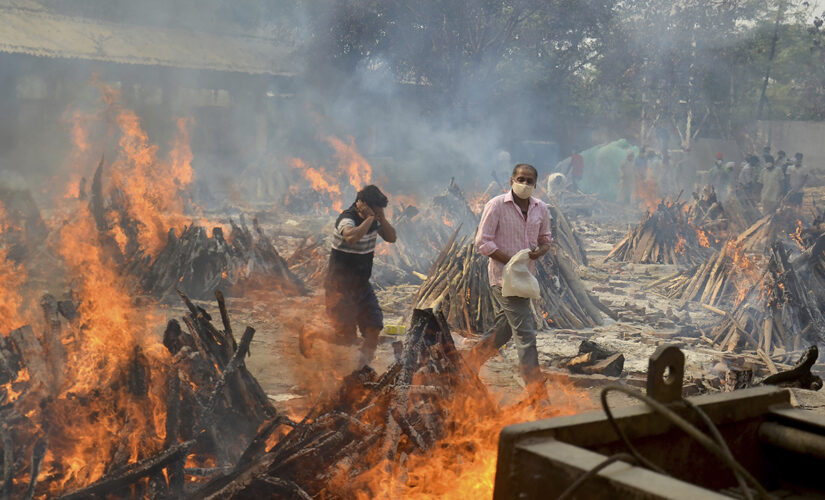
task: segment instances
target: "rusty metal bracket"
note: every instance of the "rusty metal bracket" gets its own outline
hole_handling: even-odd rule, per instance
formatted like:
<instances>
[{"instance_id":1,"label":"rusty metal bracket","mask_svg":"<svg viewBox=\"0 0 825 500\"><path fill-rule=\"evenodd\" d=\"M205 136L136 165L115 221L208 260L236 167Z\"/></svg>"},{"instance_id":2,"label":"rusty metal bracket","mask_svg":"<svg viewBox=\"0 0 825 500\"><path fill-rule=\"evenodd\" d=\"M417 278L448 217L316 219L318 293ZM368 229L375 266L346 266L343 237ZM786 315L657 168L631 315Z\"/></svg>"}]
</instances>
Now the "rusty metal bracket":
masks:
<instances>
[{"instance_id":1,"label":"rusty metal bracket","mask_svg":"<svg viewBox=\"0 0 825 500\"><path fill-rule=\"evenodd\" d=\"M684 365L685 357L681 350L674 345L662 345L650 356L649 361L646 390L647 395L664 404L680 400L682 396L682 389L684 373Z\"/></svg>"}]
</instances>

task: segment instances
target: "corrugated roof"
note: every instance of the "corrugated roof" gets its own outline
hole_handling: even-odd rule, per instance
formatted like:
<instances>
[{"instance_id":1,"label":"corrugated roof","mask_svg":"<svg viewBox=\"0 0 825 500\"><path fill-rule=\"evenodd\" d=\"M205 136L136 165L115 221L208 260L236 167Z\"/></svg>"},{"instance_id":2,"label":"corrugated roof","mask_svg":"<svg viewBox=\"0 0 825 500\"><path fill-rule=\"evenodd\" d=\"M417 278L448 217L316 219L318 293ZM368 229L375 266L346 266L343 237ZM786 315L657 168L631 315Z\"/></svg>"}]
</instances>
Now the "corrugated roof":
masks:
<instances>
[{"instance_id":1,"label":"corrugated roof","mask_svg":"<svg viewBox=\"0 0 825 500\"><path fill-rule=\"evenodd\" d=\"M253 37L218 35L96 21L80 18L55 15L45 11L0 6L0 52L21 53L43 57L84 59L129 64L151 65L257 74L291 75L295 72L292 48L273 40Z\"/></svg>"}]
</instances>

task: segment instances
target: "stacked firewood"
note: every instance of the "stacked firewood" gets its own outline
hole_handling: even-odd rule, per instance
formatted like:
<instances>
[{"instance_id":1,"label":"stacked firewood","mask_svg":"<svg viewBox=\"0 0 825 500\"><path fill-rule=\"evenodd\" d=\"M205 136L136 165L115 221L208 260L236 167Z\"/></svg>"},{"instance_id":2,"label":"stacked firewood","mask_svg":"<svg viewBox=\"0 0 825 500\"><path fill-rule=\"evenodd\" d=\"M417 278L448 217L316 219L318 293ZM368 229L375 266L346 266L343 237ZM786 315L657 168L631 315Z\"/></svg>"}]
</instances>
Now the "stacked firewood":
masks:
<instances>
[{"instance_id":1,"label":"stacked firewood","mask_svg":"<svg viewBox=\"0 0 825 500\"><path fill-rule=\"evenodd\" d=\"M634 228L629 228L627 236L616 245L607 256L605 260L614 259L619 261L639 263L692 265L697 264L706 258L709 252L700 245L696 231L689 223L685 214L687 210L686 202L661 201L653 213L648 212L640 223Z\"/></svg>"},{"instance_id":2,"label":"stacked firewood","mask_svg":"<svg viewBox=\"0 0 825 500\"><path fill-rule=\"evenodd\" d=\"M715 251L712 256L701 264L654 282L651 286L661 285L668 297L681 300L681 307L688 301L695 301L714 306L734 306L741 302L750 289L761 279L762 269L759 256L746 256L739 240L730 240L719 250Z\"/></svg>"},{"instance_id":3,"label":"stacked firewood","mask_svg":"<svg viewBox=\"0 0 825 500\"><path fill-rule=\"evenodd\" d=\"M816 303L820 305L820 309L825 309L825 230L814 240L804 238L807 245L804 251L794 257L791 262L795 270L804 280L811 294L815 297Z\"/></svg>"},{"instance_id":4,"label":"stacked firewood","mask_svg":"<svg viewBox=\"0 0 825 500\"><path fill-rule=\"evenodd\" d=\"M553 236L555 245L574 262L579 265L588 265L586 253L582 242L562 210L561 210L553 204L548 204L547 207L550 212Z\"/></svg>"},{"instance_id":5,"label":"stacked firewood","mask_svg":"<svg viewBox=\"0 0 825 500\"><path fill-rule=\"evenodd\" d=\"M65 482L72 464L58 462L46 479L38 483L39 472L51 442L59 443L71 437L56 435L48 420L64 400L102 399L119 390L127 400L141 401L147 398L151 379L153 387L165 387L166 421L156 434L163 436L163 449L151 456L140 456L134 462L128 439L123 439L123 449L114 452L100 480L59 497L65 499L122 497L143 498L182 498L185 487L238 461L262 423L276 417L276 411L257 382L243 364L255 331L248 326L239 341L235 340L222 295L217 294L223 329L216 328L205 310L195 305L181 293L189 312L183 319L189 332L184 332L176 320L168 322L163 342L172 356L169 364L153 364L139 346L135 348L120 380L108 387L91 388L89 394L54 394L60 366L65 362L63 350L55 348L51 339L61 341L61 316L72 321L82 321L72 300L60 301L45 295L42 303L48 335L36 335L28 325L0 338L0 386L5 386L0 397L0 466L3 472L1 496L5 498L45 497ZM208 468L188 468L190 459L211 464ZM135 407L118 408L119 412L135 411ZM121 415L128 429L129 414Z\"/></svg>"},{"instance_id":6,"label":"stacked firewood","mask_svg":"<svg viewBox=\"0 0 825 500\"><path fill-rule=\"evenodd\" d=\"M173 228L169 232L167 244L147 267L133 266L129 269L140 277L142 289L156 297L166 298L178 287L193 298L203 299L215 294L216 290L223 289L230 293L249 287L264 287L294 294L306 293L302 281L290 270L288 265L258 224L257 219L253 219L253 234L241 216L240 226L230 219L231 233L225 240L222 227L213 228L211 238L203 227L193 225L185 228L178 238Z\"/></svg>"},{"instance_id":7,"label":"stacked firewood","mask_svg":"<svg viewBox=\"0 0 825 500\"><path fill-rule=\"evenodd\" d=\"M697 229L697 235L700 247L718 247L718 243L728 238L729 223L728 216L718 198L713 186L707 185L698 193L694 192L691 202L688 206L687 220L690 226Z\"/></svg>"},{"instance_id":8,"label":"stacked firewood","mask_svg":"<svg viewBox=\"0 0 825 500\"><path fill-rule=\"evenodd\" d=\"M252 220L254 233L247 226L242 215L239 225L230 219L231 233L226 239L220 226L213 228L211 236L207 235L206 229L197 225L186 226L179 236L174 228L169 230L166 244L154 258L142 251L140 225L128 212L126 198L119 189L113 188L108 198L104 196L103 159L101 159L94 176L90 192L89 207L98 231L98 239L105 249L123 269L126 274L136 277L143 291L161 299L172 297L177 287L196 299L209 299L219 288L231 293L243 287L260 286L295 294L305 293L304 284L291 271L269 238L263 233L256 219ZM122 245L116 241L116 234L120 234L126 239Z\"/></svg>"},{"instance_id":9,"label":"stacked firewood","mask_svg":"<svg viewBox=\"0 0 825 500\"><path fill-rule=\"evenodd\" d=\"M432 308L442 312L451 326L464 332L479 333L487 331L494 323L494 313L487 271L487 258L481 255L467 237L456 239L454 234L434 263L425 282L421 286L414 300L417 308ZM551 252L547 258L536 261L538 279L541 290L541 298L534 303L534 317L539 328L545 328L551 325L560 328L583 328L601 324L601 304L588 293L575 271L571 262L562 252Z\"/></svg>"},{"instance_id":10,"label":"stacked firewood","mask_svg":"<svg viewBox=\"0 0 825 500\"><path fill-rule=\"evenodd\" d=\"M765 254L776 239L780 231L786 227L788 222L784 216L784 213L776 212L759 219L739 234L737 238L742 248L748 253Z\"/></svg>"},{"instance_id":11,"label":"stacked firewood","mask_svg":"<svg viewBox=\"0 0 825 500\"><path fill-rule=\"evenodd\" d=\"M725 315L724 321L712 330L709 341L723 349L732 350L738 347L760 351L769 356L779 348L785 351L798 350L804 345L825 341L825 322L814 296L808 292L806 285L789 262L787 251L781 243L776 242L771 246L769 262L759 285L753 286L740 304L731 312L720 311Z\"/></svg>"},{"instance_id":12,"label":"stacked firewood","mask_svg":"<svg viewBox=\"0 0 825 500\"><path fill-rule=\"evenodd\" d=\"M403 477L403 467L409 457L429 453L450 429L467 425L454 414L468 399L474 402L477 416L484 414L494 415L497 410L483 384L464 362L454 343L444 318L429 311L415 310L412 317L411 329L395 363L380 377L368 365L346 377L340 390L327 396L298 423L279 416L262 426L257 436L233 469L216 477L205 486L190 494L189 498L312 498L354 498L360 495L376 498L384 492L374 490L387 485L371 479L378 466L400 468L398 475ZM267 440L277 429L290 430L267 449ZM454 398L458 391L465 397Z\"/></svg>"},{"instance_id":13,"label":"stacked firewood","mask_svg":"<svg viewBox=\"0 0 825 500\"><path fill-rule=\"evenodd\" d=\"M297 276L308 286L317 286L322 283L326 274L328 265L329 251L324 238L310 236L303 239L300 243L286 260L286 263L291 271Z\"/></svg>"},{"instance_id":14,"label":"stacked firewood","mask_svg":"<svg viewBox=\"0 0 825 500\"><path fill-rule=\"evenodd\" d=\"M729 220L729 227L731 234L736 233L740 233L749 227L755 222L762 217L758 202L756 198L747 192L741 186L737 186L733 191L725 204L726 214Z\"/></svg>"},{"instance_id":15,"label":"stacked firewood","mask_svg":"<svg viewBox=\"0 0 825 500\"><path fill-rule=\"evenodd\" d=\"M393 285L417 280L416 274L423 275L452 233L457 230L462 234L470 234L475 230L479 218L472 210L463 192L453 178L442 193L434 197L422 211L413 205L403 206L392 219L400 238L395 243L378 249L376 255L373 275L378 285Z\"/></svg>"}]
</instances>

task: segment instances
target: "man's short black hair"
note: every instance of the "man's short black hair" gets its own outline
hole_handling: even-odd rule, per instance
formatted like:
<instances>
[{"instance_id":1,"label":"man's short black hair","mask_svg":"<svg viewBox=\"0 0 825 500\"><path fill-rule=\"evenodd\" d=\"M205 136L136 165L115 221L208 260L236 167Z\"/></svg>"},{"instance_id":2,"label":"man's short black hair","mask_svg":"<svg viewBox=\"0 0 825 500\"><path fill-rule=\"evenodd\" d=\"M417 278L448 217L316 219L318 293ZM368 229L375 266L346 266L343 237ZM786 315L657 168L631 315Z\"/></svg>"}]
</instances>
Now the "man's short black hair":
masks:
<instances>
[{"instance_id":1,"label":"man's short black hair","mask_svg":"<svg viewBox=\"0 0 825 500\"><path fill-rule=\"evenodd\" d=\"M764 161L771 164L775 163L775 160L773 156L768 154L764 156Z\"/></svg>"},{"instance_id":2,"label":"man's short black hair","mask_svg":"<svg viewBox=\"0 0 825 500\"><path fill-rule=\"evenodd\" d=\"M803 154L801 152L797 152L796 154L795 152L795 158L798 159L803 159Z\"/></svg>"},{"instance_id":3,"label":"man's short black hair","mask_svg":"<svg viewBox=\"0 0 825 500\"><path fill-rule=\"evenodd\" d=\"M385 208L388 204L388 199L378 187L374 185L367 185L357 193L356 201L362 201L371 207L378 207Z\"/></svg>"},{"instance_id":4,"label":"man's short black hair","mask_svg":"<svg viewBox=\"0 0 825 500\"><path fill-rule=\"evenodd\" d=\"M529 164L523 163L519 163L521 164L516 164L513 170L512 175L514 178L515 176L517 171L521 168L525 168L531 170L536 178L537 180L538 178L538 174L537 169L533 166Z\"/></svg>"},{"instance_id":5,"label":"man's short black hair","mask_svg":"<svg viewBox=\"0 0 825 500\"><path fill-rule=\"evenodd\" d=\"M749 165L754 166L758 165L759 161L759 158L755 155L749 155L746 160Z\"/></svg>"}]
</instances>

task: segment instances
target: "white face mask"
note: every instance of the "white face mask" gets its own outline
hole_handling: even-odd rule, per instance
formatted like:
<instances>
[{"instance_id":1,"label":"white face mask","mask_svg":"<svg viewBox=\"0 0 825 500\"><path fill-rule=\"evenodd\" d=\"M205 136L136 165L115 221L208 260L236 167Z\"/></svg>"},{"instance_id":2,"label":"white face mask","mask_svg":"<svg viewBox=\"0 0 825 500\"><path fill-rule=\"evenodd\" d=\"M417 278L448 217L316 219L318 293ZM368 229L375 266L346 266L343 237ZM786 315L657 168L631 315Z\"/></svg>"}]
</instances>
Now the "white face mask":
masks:
<instances>
[{"instance_id":1,"label":"white face mask","mask_svg":"<svg viewBox=\"0 0 825 500\"><path fill-rule=\"evenodd\" d=\"M512 189L515 195L521 199L527 199L534 193L535 186L526 184L516 183L514 182L512 185Z\"/></svg>"}]
</instances>

